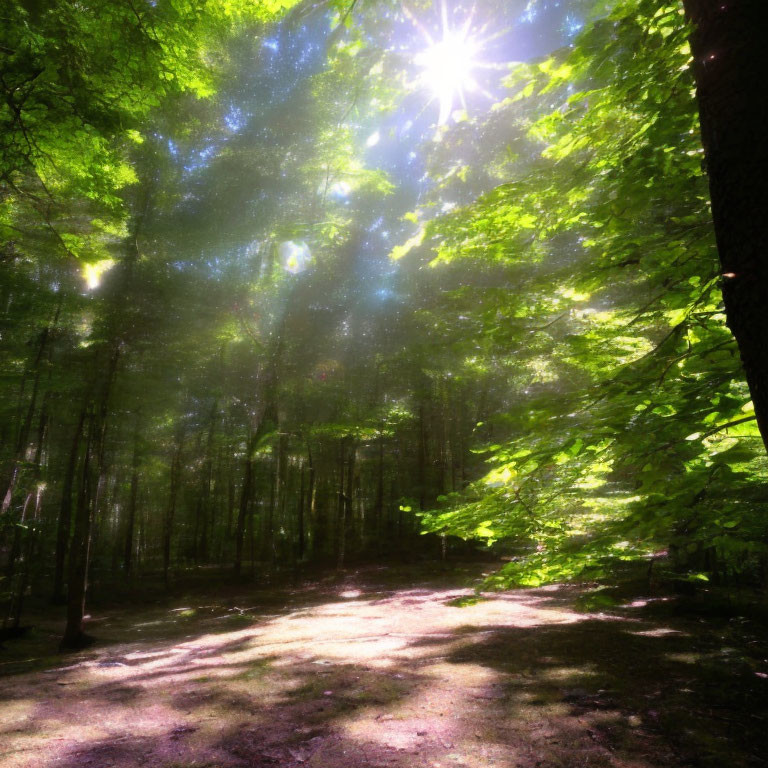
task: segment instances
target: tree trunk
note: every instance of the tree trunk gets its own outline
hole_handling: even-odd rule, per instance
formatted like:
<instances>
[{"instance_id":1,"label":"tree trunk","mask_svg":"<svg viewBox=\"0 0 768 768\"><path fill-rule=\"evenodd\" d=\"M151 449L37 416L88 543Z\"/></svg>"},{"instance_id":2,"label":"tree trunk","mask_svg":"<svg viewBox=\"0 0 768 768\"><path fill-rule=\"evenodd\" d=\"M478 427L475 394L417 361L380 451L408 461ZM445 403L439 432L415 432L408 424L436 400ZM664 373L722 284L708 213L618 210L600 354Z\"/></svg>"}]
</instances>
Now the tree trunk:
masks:
<instances>
[{"instance_id":1,"label":"tree trunk","mask_svg":"<svg viewBox=\"0 0 768 768\"><path fill-rule=\"evenodd\" d=\"M338 488L337 495L337 519L338 523L337 536L337 569L342 570L344 566L345 556L346 532L346 514L347 506L345 502L345 450L346 438L341 438L339 444Z\"/></svg>"},{"instance_id":2,"label":"tree trunk","mask_svg":"<svg viewBox=\"0 0 768 768\"><path fill-rule=\"evenodd\" d=\"M304 558L305 540L305 532L304 527L305 521L304 517L305 497L305 474L303 464L299 467L300 477L300 482L299 495L297 509L297 560L300 561Z\"/></svg>"},{"instance_id":3,"label":"tree trunk","mask_svg":"<svg viewBox=\"0 0 768 768\"><path fill-rule=\"evenodd\" d=\"M38 525L41 503L45 485L41 483L42 470L43 447L46 440L48 427L48 393L41 408L33 463L34 471L21 514L20 525L16 527L13 544L9 560L9 581L13 588L9 618L14 629L18 630L20 623L26 591L31 580L34 561L33 556L36 541L39 534ZM14 573L17 559L20 558L21 566L18 573ZM29 511L32 507L31 520Z\"/></svg>"},{"instance_id":4,"label":"tree trunk","mask_svg":"<svg viewBox=\"0 0 768 768\"><path fill-rule=\"evenodd\" d=\"M353 438L350 438L350 448L347 471L347 477L345 501L346 512L345 516L346 528L342 530L342 536L345 542L349 535L349 528L354 528L355 521L354 518L354 508L353 504L354 496L354 477L356 466L356 445Z\"/></svg>"},{"instance_id":5,"label":"tree trunk","mask_svg":"<svg viewBox=\"0 0 768 768\"><path fill-rule=\"evenodd\" d=\"M120 345L115 343L111 352L97 412L90 417L88 438L84 454L82 478L71 544L67 602L67 621L61 648L80 648L92 641L82 630L90 556L92 523L99 504L99 494L104 482L105 450L110 398L120 357ZM91 466L95 462L95 471ZM94 475L96 480L94 489Z\"/></svg>"},{"instance_id":6,"label":"tree trunk","mask_svg":"<svg viewBox=\"0 0 768 768\"><path fill-rule=\"evenodd\" d=\"M277 540L275 534L282 527L285 516L285 510L287 487L288 445L287 435L280 432L278 436L278 451L275 472L274 500L270 507L270 519L267 531L267 542L270 570L274 571L277 560ZM275 511L277 515L277 525L275 519Z\"/></svg>"},{"instance_id":7,"label":"tree trunk","mask_svg":"<svg viewBox=\"0 0 768 768\"><path fill-rule=\"evenodd\" d=\"M225 536L225 542L222 548L223 556L225 549L228 553L232 534L232 526L233 522L236 496L235 489L234 467L228 465L227 486L227 516Z\"/></svg>"},{"instance_id":8,"label":"tree trunk","mask_svg":"<svg viewBox=\"0 0 768 768\"><path fill-rule=\"evenodd\" d=\"M72 498L80 448L80 442L87 414L87 407L83 407L73 438L63 483L59 515L57 527L54 574L54 580L52 596L53 603L64 602L64 571L70 534L72 511Z\"/></svg>"},{"instance_id":9,"label":"tree trunk","mask_svg":"<svg viewBox=\"0 0 768 768\"><path fill-rule=\"evenodd\" d=\"M423 511L426 507L427 463L427 440L425 418L425 410L423 402L419 406L419 420L418 424L419 432L418 455L417 475L418 479L419 509Z\"/></svg>"},{"instance_id":10,"label":"tree trunk","mask_svg":"<svg viewBox=\"0 0 768 768\"><path fill-rule=\"evenodd\" d=\"M28 447L29 435L35 412L40 383L42 359L54 330L57 324L61 308L61 299L55 311L52 319L41 333L39 343L31 369L34 375L31 395L24 420L19 426L16 444L15 454L10 471L5 493L0 504L0 516L5 515L9 510L20 471Z\"/></svg>"},{"instance_id":11,"label":"tree trunk","mask_svg":"<svg viewBox=\"0 0 768 768\"><path fill-rule=\"evenodd\" d=\"M241 574L246 521L248 508L251 500L252 478L252 459L251 452L253 448L253 438L248 440L247 454L244 464L243 477L236 529L236 540L234 570L236 577Z\"/></svg>"},{"instance_id":12,"label":"tree trunk","mask_svg":"<svg viewBox=\"0 0 768 768\"><path fill-rule=\"evenodd\" d=\"M75 514L74 527L69 556L69 572L68 583L66 628L61 644L61 649L76 649L88 644L90 639L82 632L82 623L84 615L88 565L90 552L91 506L92 487L93 481L91 469L92 447L95 429L94 416L90 415L86 444L83 456L80 484Z\"/></svg>"},{"instance_id":13,"label":"tree trunk","mask_svg":"<svg viewBox=\"0 0 768 768\"><path fill-rule=\"evenodd\" d=\"M123 559L123 565L126 575L131 576L133 568L134 532L138 496L139 476L139 434L137 428L134 438L130 490L128 504Z\"/></svg>"},{"instance_id":14,"label":"tree trunk","mask_svg":"<svg viewBox=\"0 0 768 768\"><path fill-rule=\"evenodd\" d=\"M694 26L691 43L697 87L701 129L709 178L714 225L723 276L723 295L728 325L737 341L763 441L768 449L768 312L765 307L768 294L768 145L764 137L768 120L768 100L765 96L768 79L768 58L765 53L764 39L767 18L765 0L684 0L685 9Z\"/></svg>"},{"instance_id":15,"label":"tree trunk","mask_svg":"<svg viewBox=\"0 0 768 768\"><path fill-rule=\"evenodd\" d=\"M384 426L381 424L378 439L377 478L375 508L375 524L376 551L380 556L382 549L384 531L383 527L384 509Z\"/></svg>"},{"instance_id":16,"label":"tree trunk","mask_svg":"<svg viewBox=\"0 0 768 768\"><path fill-rule=\"evenodd\" d=\"M32 464L34 468L22 509L19 525L14 527L13 540L9 554L6 572L8 580L12 581L15 574L17 561L25 549L24 542L29 536L33 535L31 526L26 525L31 501L34 496L38 494L41 475L41 463L43 444L47 432L48 418L48 407L49 393L46 393L40 412L37 439L35 443L35 454ZM29 566L28 559L22 566L22 570Z\"/></svg>"},{"instance_id":17,"label":"tree trunk","mask_svg":"<svg viewBox=\"0 0 768 768\"><path fill-rule=\"evenodd\" d=\"M307 507L307 521L305 525L305 540L309 532L309 540L305 545L305 550L309 548L308 544L312 544L312 551L314 551L314 536L311 534L314 528L316 505L316 492L315 471L311 446L307 440L308 470Z\"/></svg>"},{"instance_id":18,"label":"tree trunk","mask_svg":"<svg viewBox=\"0 0 768 768\"><path fill-rule=\"evenodd\" d=\"M181 464L181 456L183 441L183 432L177 436L176 444L171 466L169 496L164 523L163 538L163 572L164 582L167 588L169 581L169 574L171 555L171 547L174 521L180 482Z\"/></svg>"},{"instance_id":19,"label":"tree trunk","mask_svg":"<svg viewBox=\"0 0 768 768\"><path fill-rule=\"evenodd\" d=\"M201 530L197 551L200 561L206 563L209 558L209 530L213 528L212 512L213 514L212 494L214 470L214 460L213 455L218 403L214 402L211 412L209 429L207 439L205 458L203 465L201 496Z\"/></svg>"}]
</instances>

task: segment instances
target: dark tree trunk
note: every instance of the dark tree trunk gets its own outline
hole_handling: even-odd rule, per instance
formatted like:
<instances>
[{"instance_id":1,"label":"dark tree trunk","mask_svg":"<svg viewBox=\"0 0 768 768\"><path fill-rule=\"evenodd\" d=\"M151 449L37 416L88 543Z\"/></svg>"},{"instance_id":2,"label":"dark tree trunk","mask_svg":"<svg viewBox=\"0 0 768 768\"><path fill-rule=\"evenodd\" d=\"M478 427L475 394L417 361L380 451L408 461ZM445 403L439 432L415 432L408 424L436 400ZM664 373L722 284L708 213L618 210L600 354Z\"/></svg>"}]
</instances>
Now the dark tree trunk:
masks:
<instances>
[{"instance_id":1,"label":"dark tree trunk","mask_svg":"<svg viewBox=\"0 0 768 768\"><path fill-rule=\"evenodd\" d=\"M243 469L244 474L235 533L235 556L234 569L235 575L240 575L242 568L242 562L247 516L253 492L253 454L262 438L274 425L274 414L270 407L266 406L257 420L257 425L248 440L246 448L246 455Z\"/></svg>"},{"instance_id":2,"label":"dark tree trunk","mask_svg":"<svg viewBox=\"0 0 768 768\"><path fill-rule=\"evenodd\" d=\"M299 495L297 509L297 558L300 562L304 557L305 543L305 520L304 516L305 498L305 474L303 465L301 465L299 470L300 472L300 482Z\"/></svg>"},{"instance_id":3,"label":"dark tree trunk","mask_svg":"<svg viewBox=\"0 0 768 768\"><path fill-rule=\"evenodd\" d=\"M70 534L72 511L72 498L80 448L80 444L83 428L87 414L87 407L83 407L73 438L63 483L58 522L57 527L53 589L52 598L54 602L64 602L64 572Z\"/></svg>"},{"instance_id":4,"label":"dark tree trunk","mask_svg":"<svg viewBox=\"0 0 768 768\"><path fill-rule=\"evenodd\" d=\"M272 533L274 521L274 514L277 496L278 474L278 467L279 459L273 456L271 473L269 481L270 495L266 513L263 517L262 533L263 539L262 548L263 556L271 562L271 549Z\"/></svg>"},{"instance_id":5,"label":"dark tree trunk","mask_svg":"<svg viewBox=\"0 0 768 768\"><path fill-rule=\"evenodd\" d=\"M338 488L337 495L337 521L338 525L337 534L337 567L340 571L344 567L346 538L346 514L347 506L345 502L345 452L346 438L341 438L339 442Z\"/></svg>"},{"instance_id":6,"label":"dark tree trunk","mask_svg":"<svg viewBox=\"0 0 768 768\"><path fill-rule=\"evenodd\" d=\"M377 553L381 554L383 541L384 493L384 438L383 425L381 425L378 440L377 479L375 507L375 526L376 548Z\"/></svg>"},{"instance_id":7,"label":"dark tree trunk","mask_svg":"<svg viewBox=\"0 0 768 768\"><path fill-rule=\"evenodd\" d=\"M12 549L9 560L9 579L13 585L12 579L17 558L21 558L21 566L14 587L9 614L12 628L18 630L20 623L26 591L32 577L33 555L37 538L39 534L38 525L41 503L44 487L40 482L42 475L43 446L46 440L48 428L48 403L49 395L47 394L41 408L33 463L34 471L21 514L20 526L16 527Z\"/></svg>"},{"instance_id":8,"label":"dark tree trunk","mask_svg":"<svg viewBox=\"0 0 768 768\"><path fill-rule=\"evenodd\" d=\"M17 561L22 554L24 540L32 534L31 529L27 524L28 515L32 498L37 494L41 471L41 460L43 443L47 429L48 417L48 395L47 393L40 412L37 440L35 444L35 454L33 462L34 470L30 479L29 485L19 521L19 525L14 527L13 539L7 563L6 574L9 581L13 581L16 571Z\"/></svg>"},{"instance_id":9,"label":"dark tree trunk","mask_svg":"<svg viewBox=\"0 0 768 768\"><path fill-rule=\"evenodd\" d=\"M251 500L252 478L253 473L251 452L253 448L253 440L249 440L246 457L243 470L243 479L236 528L235 556L234 569L235 575L241 575L244 542L247 513Z\"/></svg>"},{"instance_id":10,"label":"dark tree trunk","mask_svg":"<svg viewBox=\"0 0 768 768\"><path fill-rule=\"evenodd\" d=\"M133 565L134 535L139 483L139 437L138 428L134 436L134 443L132 461L131 479L127 513L123 559L123 566L125 571L128 576L132 575Z\"/></svg>"},{"instance_id":11,"label":"dark tree trunk","mask_svg":"<svg viewBox=\"0 0 768 768\"><path fill-rule=\"evenodd\" d=\"M236 496L235 487L234 469L231 465L228 469L227 500L227 516L225 536L225 543L223 549L229 550L232 533L232 526L233 522Z\"/></svg>"},{"instance_id":12,"label":"dark tree trunk","mask_svg":"<svg viewBox=\"0 0 768 768\"><path fill-rule=\"evenodd\" d=\"M84 454L82 478L70 550L70 556L67 601L67 620L61 648L78 648L88 644L91 640L82 630L89 569L92 524L99 504L99 495L105 479L105 452L110 398L116 375L120 356L120 344L115 344L112 349L97 411L90 419L88 438Z\"/></svg>"},{"instance_id":13,"label":"dark tree trunk","mask_svg":"<svg viewBox=\"0 0 768 768\"><path fill-rule=\"evenodd\" d=\"M42 370L41 365L48 343L57 324L61 308L61 300L58 305L50 322L41 333L39 342L35 356L31 366L33 377L32 391L25 417L20 424L16 441L15 455L10 471L5 493L0 504L0 516L5 515L9 510L20 471L27 450L31 428L36 408ZM20 398L24 396L22 391Z\"/></svg>"},{"instance_id":14,"label":"dark tree trunk","mask_svg":"<svg viewBox=\"0 0 768 768\"><path fill-rule=\"evenodd\" d=\"M201 528L197 553L203 564L209 560L209 531L213 525L212 516L213 510L212 495L214 468L214 461L213 454L218 402L213 405L211 412L209 429L207 439L205 458L203 466L201 496Z\"/></svg>"},{"instance_id":15,"label":"dark tree trunk","mask_svg":"<svg viewBox=\"0 0 768 768\"><path fill-rule=\"evenodd\" d=\"M419 407L419 428L418 461L417 470L419 501L419 509L423 511L426 507L427 463L427 441L424 404L422 402Z\"/></svg>"},{"instance_id":16,"label":"dark tree trunk","mask_svg":"<svg viewBox=\"0 0 768 768\"><path fill-rule=\"evenodd\" d=\"M311 531L314 529L316 491L315 470L312 451L309 442L307 442L308 468L307 505L307 522L305 526L305 531ZM310 532L309 542L312 546L314 552L314 538ZM305 533L305 540L307 537L306 532ZM305 549L307 548L305 542Z\"/></svg>"},{"instance_id":17,"label":"dark tree trunk","mask_svg":"<svg viewBox=\"0 0 768 768\"><path fill-rule=\"evenodd\" d=\"M353 439L350 439L350 449L347 470L347 477L345 501L346 512L345 516L346 524L346 529L342 531L342 535L345 540L349 537L349 528L354 528L355 521L354 518L354 480L356 465L356 445Z\"/></svg>"},{"instance_id":18,"label":"dark tree trunk","mask_svg":"<svg viewBox=\"0 0 768 768\"><path fill-rule=\"evenodd\" d=\"M82 623L84 615L88 565L90 552L91 515L92 509L91 503L93 479L91 469L92 449L95 427L93 414L89 419L88 435L83 456L80 486L78 494L69 560L66 627L61 645L62 649L76 649L85 645L89 639L82 631Z\"/></svg>"},{"instance_id":19,"label":"dark tree trunk","mask_svg":"<svg viewBox=\"0 0 768 768\"><path fill-rule=\"evenodd\" d=\"M180 484L181 466L181 456L183 441L183 434L178 435L171 466L169 496L164 523L163 538L163 571L164 583L168 587L174 521Z\"/></svg>"},{"instance_id":20,"label":"dark tree trunk","mask_svg":"<svg viewBox=\"0 0 768 768\"><path fill-rule=\"evenodd\" d=\"M277 558L277 542L275 534L282 524L285 516L285 508L287 487L288 443L287 435L280 433L278 437L278 450L275 471L274 497L270 507L270 518L267 530L267 545L270 570L274 570ZM277 512L277 526L275 522L275 512Z\"/></svg>"},{"instance_id":21,"label":"dark tree trunk","mask_svg":"<svg viewBox=\"0 0 768 768\"><path fill-rule=\"evenodd\" d=\"M32 580L36 553L39 548L39 533L38 529L43 491L39 486L34 494L34 501L31 524L28 528L23 556L25 563L25 567L20 577L13 612L11 616L12 628L17 631L21 629L20 625L27 589ZM28 503L33 499L30 495Z\"/></svg>"},{"instance_id":22,"label":"dark tree trunk","mask_svg":"<svg viewBox=\"0 0 768 768\"><path fill-rule=\"evenodd\" d=\"M693 24L691 41L699 104L701 129L710 184L713 218L723 277L723 294L728 324L738 344L760 431L768 449L768 252L768 143L765 138L768 121L768 100L766 96L768 65L764 41L768 11L764 0L684 0L685 9Z\"/></svg>"}]
</instances>

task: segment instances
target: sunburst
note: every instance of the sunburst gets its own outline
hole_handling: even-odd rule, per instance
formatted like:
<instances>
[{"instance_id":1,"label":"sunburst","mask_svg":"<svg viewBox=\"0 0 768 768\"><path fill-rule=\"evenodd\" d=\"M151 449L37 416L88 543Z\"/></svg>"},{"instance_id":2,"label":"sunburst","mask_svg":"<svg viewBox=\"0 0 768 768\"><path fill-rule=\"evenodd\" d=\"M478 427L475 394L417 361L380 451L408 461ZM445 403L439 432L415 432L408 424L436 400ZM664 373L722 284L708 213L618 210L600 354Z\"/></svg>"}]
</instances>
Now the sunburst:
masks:
<instances>
[{"instance_id":1,"label":"sunburst","mask_svg":"<svg viewBox=\"0 0 768 768\"><path fill-rule=\"evenodd\" d=\"M415 56L414 61L421 70L418 84L432 94L432 100L439 104L438 125L446 124L458 106L466 110L466 93L478 91L492 99L492 95L480 87L474 75L478 69L498 69L500 65L483 62L479 57L483 49L493 37L483 37L484 31L473 28L474 9L460 25L452 25L445 0L441 5L441 23L439 36L437 40L422 23L406 9L406 15L417 28L426 46Z\"/></svg>"}]
</instances>

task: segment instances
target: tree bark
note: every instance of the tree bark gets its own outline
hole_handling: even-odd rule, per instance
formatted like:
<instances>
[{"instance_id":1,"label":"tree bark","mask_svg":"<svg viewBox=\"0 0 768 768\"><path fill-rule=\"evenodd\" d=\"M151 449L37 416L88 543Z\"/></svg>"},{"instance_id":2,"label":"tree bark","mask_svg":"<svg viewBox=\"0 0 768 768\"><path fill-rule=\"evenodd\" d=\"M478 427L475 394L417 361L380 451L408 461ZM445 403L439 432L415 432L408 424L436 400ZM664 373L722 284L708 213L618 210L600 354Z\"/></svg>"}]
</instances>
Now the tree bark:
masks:
<instances>
[{"instance_id":1,"label":"tree bark","mask_svg":"<svg viewBox=\"0 0 768 768\"><path fill-rule=\"evenodd\" d=\"M201 511L199 545L196 541L196 555L202 563L207 563L209 556L209 530L213 528L212 512L213 514L212 495L214 472L214 460L213 456L218 404L216 400L211 410L205 454L205 459L203 463L201 495L200 501Z\"/></svg>"},{"instance_id":2,"label":"tree bark","mask_svg":"<svg viewBox=\"0 0 768 768\"><path fill-rule=\"evenodd\" d=\"M768 80L768 57L765 53L764 38L768 13L764 0L683 0L686 12L693 25L691 44L697 88L701 129L709 178L714 226L723 276L723 295L728 325L737 341L763 441L768 449L768 284L768 145L765 138L768 115L766 84Z\"/></svg>"},{"instance_id":3,"label":"tree bark","mask_svg":"<svg viewBox=\"0 0 768 768\"><path fill-rule=\"evenodd\" d=\"M307 502L307 521L305 525L305 551L310 548L307 545L311 544L314 552L314 537L312 533L314 529L316 505L316 493L315 470L312 451L309 441L307 441L308 473Z\"/></svg>"},{"instance_id":4,"label":"tree bark","mask_svg":"<svg viewBox=\"0 0 768 768\"><path fill-rule=\"evenodd\" d=\"M22 464L28 447L29 435L35 412L39 392L41 372L42 372L41 364L49 342L58 322L61 308L61 299L51 320L42 331L36 353L30 369L33 374L33 380L32 391L24 420L20 423L16 443L15 454L10 471L5 493L0 504L0 516L4 516L8 511L10 507Z\"/></svg>"},{"instance_id":5,"label":"tree bark","mask_svg":"<svg viewBox=\"0 0 768 768\"><path fill-rule=\"evenodd\" d=\"M377 475L377 479L375 503L375 524L376 552L381 555L383 539L384 485L384 426L381 424L378 439Z\"/></svg>"},{"instance_id":6,"label":"tree bark","mask_svg":"<svg viewBox=\"0 0 768 768\"><path fill-rule=\"evenodd\" d=\"M123 565L126 575L131 576L133 568L134 532L138 496L139 476L139 432L137 427L134 436L134 443L132 461L130 489L128 504L123 559Z\"/></svg>"},{"instance_id":7,"label":"tree bark","mask_svg":"<svg viewBox=\"0 0 768 768\"><path fill-rule=\"evenodd\" d=\"M423 402L419 404L419 416L418 427L419 431L417 475L418 480L419 506L420 511L426 509L427 461L427 440L425 418L425 410Z\"/></svg>"},{"instance_id":8,"label":"tree bark","mask_svg":"<svg viewBox=\"0 0 768 768\"><path fill-rule=\"evenodd\" d=\"M354 479L356 467L356 455L357 447L354 438L350 438L350 449L347 470L347 477L345 501L346 512L345 517L346 527L342 532L342 536L345 540L349 535L349 528L354 528L355 521L354 516Z\"/></svg>"},{"instance_id":9,"label":"tree bark","mask_svg":"<svg viewBox=\"0 0 768 768\"><path fill-rule=\"evenodd\" d=\"M112 348L97 410L90 417L87 443L84 451L82 478L71 544L67 600L67 620L61 649L81 648L93 640L83 632L82 626L85 608L91 545L92 523L99 506L99 495L104 483L105 471L105 451L110 399L116 375L121 352L120 343L115 343Z\"/></svg>"},{"instance_id":10,"label":"tree bark","mask_svg":"<svg viewBox=\"0 0 768 768\"><path fill-rule=\"evenodd\" d=\"M57 527L53 589L52 594L52 601L58 603L64 601L64 574L70 534L72 513L72 498L80 448L80 442L87 414L87 406L82 408L71 446L64 478Z\"/></svg>"},{"instance_id":11,"label":"tree bark","mask_svg":"<svg viewBox=\"0 0 768 768\"><path fill-rule=\"evenodd\" d=\"M337 495L337 520L338 524L337 535L337 569L342 570L344 566L345 556L346 532L346 514L347 506L345 500L345 452L346 438L342 437L339 442L338 488Z\"/></svg>"},{"instance_id":12,"label":"tree bark","mask_svg":"<svg viewBox=\"0 0 768 768\"><path fill-rule=\"evenodd\" d=\"M95 427L93 414L89 418L88 434L83 457L80 485L75 513L74 527L69 557L66 628L61 644L61 649L76 649L86 644L89 639L82 631L82 624L84 613L88 565L90 552L91 502L93 481L91 467L92 449Z\"/></svg>"},{"instance_id":13,"label":"tree bark","mask_svg":"<svg viewBox=\"0 0 768 768\"><path fill-rule=\"evenodd\" d=\"M167 588L169 581L169 574L171 555L171 547L174 521L180 483L181 465L181 456L183 441L183 431L177 437L171 468L168 504L166 510L163 533L163 572L164 582Z\"/></svg>"},{"instance_id":14,"label":"tree bark","mask_svg":"<svg viewBox=\"0 0 768 768\"><path fill-rule=\"evenodd\" d=\"M236 526L236 532L234 572L237 577L241 574L246 521L248 508L251 500L252 478L252 452L255 442L253 438L249 438L247 448L247 454L244 462L243 473L243 481L241 491L240 501Z\"/></svg>"},{"instance_id":15,"label":"tree bark","mask_svg":"<svg viewBox=\"0 0 768 768\"><path fill-rule=\"evenodd\" d=\"M304 558L305 542L305 532L304 528L305 520L304 516L305 498L305 475L303 463L299 468L300 476L300 484L297 511L297 560L300 561Z\"/></svg>"}]
</instances>

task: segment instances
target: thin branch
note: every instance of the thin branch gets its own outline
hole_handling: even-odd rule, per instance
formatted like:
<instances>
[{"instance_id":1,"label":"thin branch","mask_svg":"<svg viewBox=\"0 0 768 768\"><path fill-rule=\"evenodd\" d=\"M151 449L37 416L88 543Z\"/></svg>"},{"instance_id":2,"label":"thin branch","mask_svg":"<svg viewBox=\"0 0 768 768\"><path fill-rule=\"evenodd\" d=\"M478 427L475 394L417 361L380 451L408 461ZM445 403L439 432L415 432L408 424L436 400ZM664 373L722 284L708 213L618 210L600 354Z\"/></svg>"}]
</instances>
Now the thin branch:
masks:
<instances>
[{"instance_id":1,"label":"thin branch","mask_svg":"<svg viewBox=\"0 0 768 768\"><path fill-rule=\"evenodd\" d=\"M698 439L702 440L719 432L732 427L748 422L755 421L757 417L753 415L753 416L744 417L721 425L701 435Z\"/></svg>"}]
</instances>

